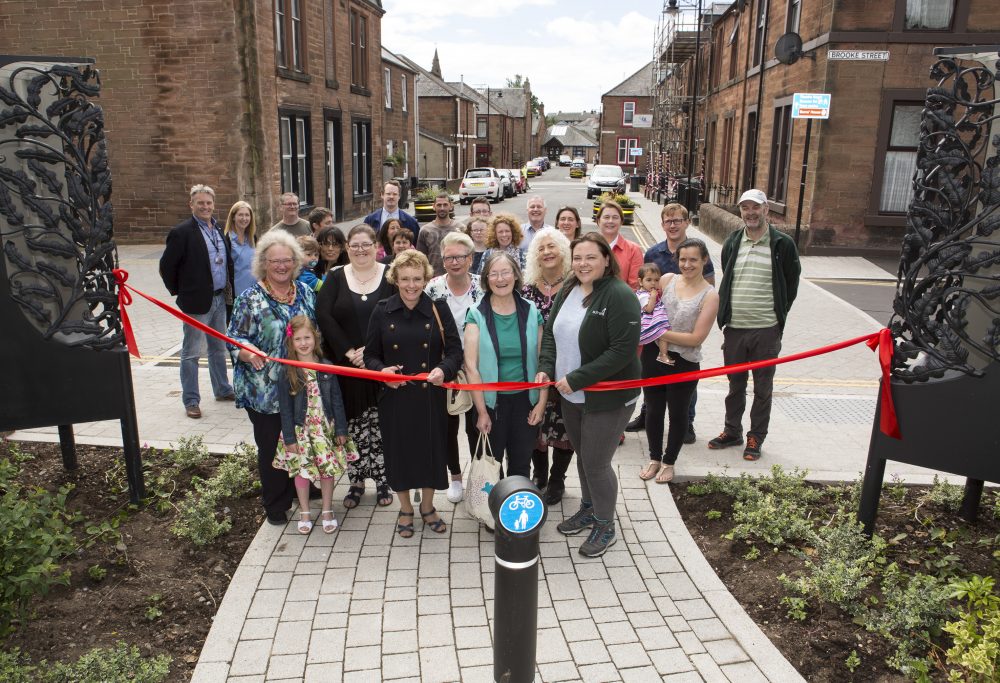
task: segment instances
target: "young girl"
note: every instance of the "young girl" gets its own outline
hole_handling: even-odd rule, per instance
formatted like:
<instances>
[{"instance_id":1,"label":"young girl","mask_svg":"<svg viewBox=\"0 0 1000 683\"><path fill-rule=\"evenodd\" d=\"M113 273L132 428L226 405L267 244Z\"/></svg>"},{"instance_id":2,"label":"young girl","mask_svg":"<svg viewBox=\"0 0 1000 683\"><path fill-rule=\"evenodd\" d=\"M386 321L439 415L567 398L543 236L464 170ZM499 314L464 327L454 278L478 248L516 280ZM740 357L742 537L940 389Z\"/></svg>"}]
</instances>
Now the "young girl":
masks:
<instances>
[{"instance_id":1,"label":"young girl","mask_svg":"<svg viewBox=\"0 0 1000 683\"><path fill-rule=\"evenodd\" d=\"M659 350L656 360L669 365L674 365L668 354L668 344L662 335L671 329L667 313L661 301L658 285L661 274L657 265L653 263L645 263L637 270L641 286L636 291L642 311L641 324L640 345L644 345L654 340Z\"/></svg>"},{"instance_id":2,"label":"young girl","mask_svg":"<svg viewBox=\"0 0 1000 683\"><path fill-rule=\"evenodd\" d=\"M408 249L413 249L413 233L409 229L400 227L395 233L392 239L392 251L379 261L390 265L397 255Z\"/></svg>"},{"instance_id":3,"label":"young girl","mask_svg":"<svg viewBox=\"0 0 1000 683\"><path fill-rule=\"evenodd\" d=\"M348 439L346 413L337 377L333 374L287 366L285 372L280 373L278 389L283 434L272 466L287 471L294 479L300 506L299 533L308 534L313 526L309 510L309 485L319 480L322 496L321 522L325 533L333 533L339 525L330 506L335 478L346 470L346 462L357 459L357 451ZM319 332L307 316L299 315L292 318L286 329L286 351L288 359L314 363L331 364L320 356L321 342Z\"/></svg>"}]
</instances>

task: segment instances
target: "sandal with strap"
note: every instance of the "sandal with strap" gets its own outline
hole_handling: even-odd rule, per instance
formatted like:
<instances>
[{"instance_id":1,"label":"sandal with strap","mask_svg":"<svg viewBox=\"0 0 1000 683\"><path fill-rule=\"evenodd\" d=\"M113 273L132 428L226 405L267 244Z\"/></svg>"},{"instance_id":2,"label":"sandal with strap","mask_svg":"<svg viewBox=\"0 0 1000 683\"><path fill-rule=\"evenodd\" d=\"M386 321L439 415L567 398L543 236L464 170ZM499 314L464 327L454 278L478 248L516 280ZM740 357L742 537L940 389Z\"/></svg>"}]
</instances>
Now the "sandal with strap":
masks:
<instances>
[{"instance_id":1,"label":"sandal with strap","mask_svg":"<svg viewBox=\"0 0 1000 683\"><path fill-rule=\"evenodd\" d=\"M313 526L312 522L309 518L310 513L307 511L300 512L300 518L297 524L298 533L305 535L309 534Z\"/></svg>"},{"instance_id":2,"label":"sandal with strap","mask_svg":"<svg viewBox=\"0 0 1000 683\"><path fill-rule=\"evenodd\" d=\"M651 461L646 466L639 474L640 479L646 481L653 479L657 474L661 467L661 463Z\"/></svg>"},{"instance_id":3,"label":"sandal with strap","mask_svg":"<svg viewBox=\"0 0 1000 683\"><path fill-rule=\"evenodd\" d=\"M346 509L352 509L356 507L360 504L361 498L365 491L365 487L350 486L348 492L343 501L343 504Z\"/></svg>"},{"instance_id":4,"label":"sandal with strap","mask_svg":"<svg viewBox=\"0 0 1000 683\"><path fill-rule=\"evenodd\" d=\"M414 535L413 512L407 513L400 511L397 518L401 519L405 517L411 520L409 524L397 523L396 527L396 531L399 536L403 538L409 538Z\"/></svg>"},{"instance_id":5,"label":"sandal with strap","mask_svg":"<svg viewBox=\"0 0 1000 683\"><path fill-rule=\"evenodd\" d=\"M321 520L324 533L330 534L337 530L339 525L333 510L324 510L321 514ZM326 519L324 515L330 515L330 519Z\"/></svg>"},{"instance_id":6,"label":"sandal with strap","mask_svg":"<svg viewBox=\"0 0 1000 683\"><path fill-rule=\"evenodd\" d=\"M444 533L447 529L447 525L440 517L434 521L427 521L428 517L437 513L436 508L432 507L431 511L425 512L421 511L420 514L424 522L424 526L429 526L434 533Z\"/></svg>"},{"instance_id":7,"label":"sandal with strap","mask_svg":"<svg viewBox=\"0 0 1000 683\"><path fill-rule=\"evenodd\" d=\"M392 492L391 492L387 483L381 484L376 487L378 505L384 507L392 504L394 500Z\"/></svg>"}]
</instances>

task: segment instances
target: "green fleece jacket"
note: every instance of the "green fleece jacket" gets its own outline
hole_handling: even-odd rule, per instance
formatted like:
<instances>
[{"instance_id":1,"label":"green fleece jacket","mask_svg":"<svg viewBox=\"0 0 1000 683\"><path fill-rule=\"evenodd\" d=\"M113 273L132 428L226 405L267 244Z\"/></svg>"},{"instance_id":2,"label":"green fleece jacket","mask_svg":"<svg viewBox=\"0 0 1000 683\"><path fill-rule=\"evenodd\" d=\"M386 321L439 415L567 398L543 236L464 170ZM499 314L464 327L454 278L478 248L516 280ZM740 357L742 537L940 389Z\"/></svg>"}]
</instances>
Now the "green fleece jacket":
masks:
<instances>
[{"instance_id":1,"label":"green fleece jacket","mask_svg":"<svg viewBox=\"0 0 1000 683\"><path fill-rule=\"evenodd\" d=\"M798 253L793 239L769 225L772 271L772 289L775 313L780 329L784 328L788 313L796 297L801 269ZM738 253L740 243L744 235L744 227L732 232L723 244L722 253L722 266L724 273L719 292L720 301L717 317L718 326L722 328L730 322L732 315L731 299L733 283L732 275Z\"/></svg>"},{"instance_id":2,"label":"green fleece jacket","mask_svg":"<svg viewBox=\"0 0 1000 683\"><path fill-rule=\"evenodd\" d=\"M604 277L595 281L587 312L579 332L581 367L567 374L567 380L573 390L583 389L600 381L639 379L641 372L637 351L639 345L641 312L637 297L627 284L615 277ZM556 356L558 352L553 335L553 325L558 316L569 290L564 288L557 297L544 329L538 368L554 380ZM611 391L595 391L585 392L584 412L607 410L620 408L639 395L639 388Z\"/></svg>"}]
</instances>

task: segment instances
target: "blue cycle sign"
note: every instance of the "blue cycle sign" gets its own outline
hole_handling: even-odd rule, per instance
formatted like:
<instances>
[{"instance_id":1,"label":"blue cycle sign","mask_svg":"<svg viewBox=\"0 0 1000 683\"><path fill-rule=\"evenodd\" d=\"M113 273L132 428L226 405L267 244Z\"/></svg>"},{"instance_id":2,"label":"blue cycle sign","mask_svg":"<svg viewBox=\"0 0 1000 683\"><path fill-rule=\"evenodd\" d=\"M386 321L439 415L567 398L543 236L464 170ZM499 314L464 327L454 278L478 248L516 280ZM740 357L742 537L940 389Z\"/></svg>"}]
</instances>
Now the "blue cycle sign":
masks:
<instances>
[{"instance_id":1,"label":"blue cycle sign","mask_svg":"<svg viewBox=\"0 0 1000 683\"><path fill-rule=\"evenodd\" d=\"M508 531L514 533L524 533L534 530L541 522L543 518L544 508L540 497L532 491L519 491L509 496L504 500L499 512L500 524Z\"/></svg>"}]
</instances>

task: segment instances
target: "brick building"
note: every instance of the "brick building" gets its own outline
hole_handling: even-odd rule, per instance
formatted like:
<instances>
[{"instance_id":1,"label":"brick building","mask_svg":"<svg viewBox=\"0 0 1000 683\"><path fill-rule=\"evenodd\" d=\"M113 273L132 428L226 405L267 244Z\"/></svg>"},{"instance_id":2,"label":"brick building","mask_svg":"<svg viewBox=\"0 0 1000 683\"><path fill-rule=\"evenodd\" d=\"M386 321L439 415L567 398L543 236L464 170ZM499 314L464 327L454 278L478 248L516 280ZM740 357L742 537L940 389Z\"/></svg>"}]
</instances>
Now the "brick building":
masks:
<instances>
[{"instance_id":1,"label":"brick building","mask_svg":"<svg viewBox=\"0 0 1000 683\"><path fill-rule=\"evenodd\" d=\"M395 177L407 180L415 170L417 113L415 109L415 84L417 72L399 57L382 46L383 96L384 100L382 114L382 143L385 154L382 169L382 180ZM390 165L390 161L398 162Z\"/></svg>"},{"instance_id":2,"label":"brick building","mask_svg":"<svg viewBox=\"0 0 1000 683\"><path fill-rule=\"evenodd\" d=\"M687 118L692 103L696 103L696 143L692 173L705 175L704 202L731 203L749 186L763 189L770 199L771 221L782 229L793 230L796 219L807 121L790 117L794 92L831 94L830 119L813 121L802 211L803 246L814 250L884 250L898 253L915 165L920 115L936 46L1000 44L1000 15L995 0L845 0L804 3L799 0L748 0L744 3L708 3L700 22L674 25L658 43L660 94L654 147L676 175L685 174L688 143ZM775 44L781 35L792 32L801 36L803 55L788 65L775 59ZM699 88L695 99L692 42L701 24Z\"/></svg>"},{"instance_id":3,"label":"brick building","mask_svg":"<svg viewBox=\"0 0 1000 683\"><path fill-rule=\"evenodd\" d=\"M165 3L152 0L34 0L9 0L0 5L5 51L16 54L86 56L95 58L103 80L100 103L104 109L114 185L116 237L123 241L161 242L169 228L187 213L187 189L199 181L214 186L221 217L236 199L247 199L258 211L258 223L269 225L277 216L277 198L283 189L299 193L303 211L315 205L331 206L340 220L364 215L378 198L377 186L383 154L382 135L383 91L380 26L383 10L379 0L300 2L293 0L236 0L224 3L187 0Z\"/></svg>"},{"instance_id":4,"label":"brick building","mask_svg":"<svg viewBox=\"0 0 1000 683\"><path fill-rule=\"evenodd\" d=\"M651 127L642 117L649 117L653 112L653 100L651 92L653 62L650 62L610 90L602 95L602 107L599 130L599 163L620 165L626 173L644 175L647 167L646 153L651 136ZM642 149L642 153L636 156L629 152L634 149Z\"/></svg>"}]
</instances>

